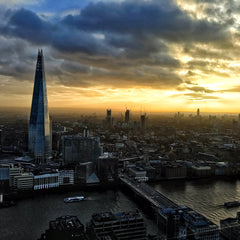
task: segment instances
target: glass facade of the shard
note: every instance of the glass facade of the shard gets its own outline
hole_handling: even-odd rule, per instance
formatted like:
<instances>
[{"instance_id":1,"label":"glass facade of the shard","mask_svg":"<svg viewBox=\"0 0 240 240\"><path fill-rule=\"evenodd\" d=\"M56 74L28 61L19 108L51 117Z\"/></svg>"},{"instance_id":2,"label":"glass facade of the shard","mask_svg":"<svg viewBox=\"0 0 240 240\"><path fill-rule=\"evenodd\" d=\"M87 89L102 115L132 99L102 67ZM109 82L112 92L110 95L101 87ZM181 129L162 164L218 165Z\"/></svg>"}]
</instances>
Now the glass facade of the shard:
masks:
<instances>
[{"instance_id":1,"label":"glass facade of the shard","mask_svg":"<svg viewBox=\"0 0 240 240\"><path fill-rule=\"evenodd\" d=\"M50 158L51 154L51 135L50 122L48 108L47 93L45 75L43 54L42 50L39 50L38 55L36 67L34 87L33 94L32 102L30 119L29 126L29 150L33 155L36 161L40 163L44 163L48 159Z\"/></svg>"}]
</instances>

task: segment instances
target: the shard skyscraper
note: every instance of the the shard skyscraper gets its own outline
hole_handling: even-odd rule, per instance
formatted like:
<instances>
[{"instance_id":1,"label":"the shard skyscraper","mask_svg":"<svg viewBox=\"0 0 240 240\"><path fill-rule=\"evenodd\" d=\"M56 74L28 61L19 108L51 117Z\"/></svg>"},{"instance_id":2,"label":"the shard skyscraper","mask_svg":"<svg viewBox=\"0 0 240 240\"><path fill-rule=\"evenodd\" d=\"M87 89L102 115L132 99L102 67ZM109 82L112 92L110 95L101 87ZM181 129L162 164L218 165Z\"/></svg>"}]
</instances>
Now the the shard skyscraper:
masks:
<instances>
[{"instance_id":1,"label":"the shard skyscraper","mask_svg":"<svg viewBox=\"0 0 240 240\"><path fill-rule=\"evenodd\" d=\"M29 151L34 157L37 162L41 164L46 162L51 156L51 135L50 122L48 108L47 93L45 75L43 54L42 50L39 50L38 53L36 68L35 77L34 87L32 101L31 112L29 126Z\"/></svg>"}]
</instances>

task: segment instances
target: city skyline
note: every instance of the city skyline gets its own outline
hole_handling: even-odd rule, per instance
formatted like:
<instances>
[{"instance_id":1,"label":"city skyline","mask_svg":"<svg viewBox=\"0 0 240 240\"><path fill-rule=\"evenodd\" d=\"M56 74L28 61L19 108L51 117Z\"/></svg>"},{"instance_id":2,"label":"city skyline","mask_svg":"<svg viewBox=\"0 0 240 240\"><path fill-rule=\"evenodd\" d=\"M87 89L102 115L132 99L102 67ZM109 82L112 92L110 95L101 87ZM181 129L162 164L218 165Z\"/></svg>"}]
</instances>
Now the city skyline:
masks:
<instances>
[{"instance_id":1,"label":"city skyline","mask_svg":"<svg viewBox=\"0 0 240 240\"><path fill-rule=\"evenodd\" d=\"M111 0L58 1L49 3L45 0L39 1L17 0L11 2L5 1L0 2L1 21L0 48L1 57L0 62L0 84L2 90L0 94L0 107L19 107L30 108L33 84L32 77L36 49L42 48L45 54L46 70L48 77L48 96L50 108L115 109L123 109L128 108L132 111L162 112L191 111L200 108L202 112L239 112L238 101L240 94L239 74L240 66L238 55L240 48L238 31L240 23L240 5L235 1L220 1L216 0L200 3L196 0L185 1L175 0L168 1L158 0L127 0L123 1Z\"/></svg>"}]
</instances>

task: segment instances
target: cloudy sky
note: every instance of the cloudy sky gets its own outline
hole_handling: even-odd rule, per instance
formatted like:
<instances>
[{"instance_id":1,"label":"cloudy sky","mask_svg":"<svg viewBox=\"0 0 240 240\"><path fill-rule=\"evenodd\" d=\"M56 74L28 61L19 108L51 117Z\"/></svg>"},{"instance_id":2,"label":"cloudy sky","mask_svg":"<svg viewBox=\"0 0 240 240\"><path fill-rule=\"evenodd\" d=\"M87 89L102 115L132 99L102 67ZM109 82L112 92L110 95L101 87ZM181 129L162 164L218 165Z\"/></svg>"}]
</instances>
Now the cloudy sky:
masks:
<instances>
[{"instance_id":1,"label":"cloudy sky","mask_svg":"<svg viewBox=\"0 0 240 240\"><path fill-rule=\"evenodd\" d=\"M207 112L240 112L240 1L230 0L80 0L0 0L0 106L17 106L30 108L33 88L34 74L38 48L42 48L44 52L49 108L59 107L105 109L103 108L122 109L129 108L135 110L142 109L146 111L193 111L197 108Z\"/></svg>"}]
</instances>

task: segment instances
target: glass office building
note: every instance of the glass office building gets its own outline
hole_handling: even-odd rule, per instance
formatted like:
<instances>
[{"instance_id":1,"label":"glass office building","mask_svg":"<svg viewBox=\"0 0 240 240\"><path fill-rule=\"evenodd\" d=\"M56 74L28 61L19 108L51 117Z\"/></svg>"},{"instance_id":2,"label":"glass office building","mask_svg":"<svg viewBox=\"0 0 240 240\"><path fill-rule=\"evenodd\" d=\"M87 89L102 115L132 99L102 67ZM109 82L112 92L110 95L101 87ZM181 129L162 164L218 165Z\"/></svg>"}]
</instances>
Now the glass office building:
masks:
<instances>
[{"instance_id":1,"label":"glass office building","mask_svg":"<svg viewBox=\"0 0 240 240\"><path fill-rule=\"evenodd\" d=\"M47 95L46 84L44 67L44 63L43 54L42 50L38 50L38 55L36 67L34 87L32 101L31 112L29 126L29 151L33 155L35 160L40 164L46 162L46 160L50 158L51 154L51 136L50 121L49 117Z\"/></svg>"}]
</instances>

